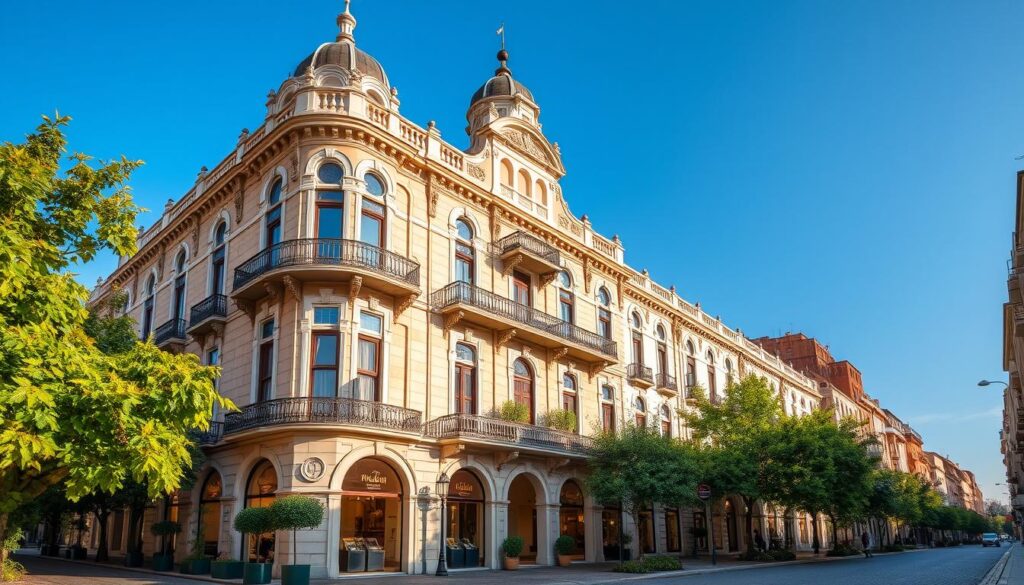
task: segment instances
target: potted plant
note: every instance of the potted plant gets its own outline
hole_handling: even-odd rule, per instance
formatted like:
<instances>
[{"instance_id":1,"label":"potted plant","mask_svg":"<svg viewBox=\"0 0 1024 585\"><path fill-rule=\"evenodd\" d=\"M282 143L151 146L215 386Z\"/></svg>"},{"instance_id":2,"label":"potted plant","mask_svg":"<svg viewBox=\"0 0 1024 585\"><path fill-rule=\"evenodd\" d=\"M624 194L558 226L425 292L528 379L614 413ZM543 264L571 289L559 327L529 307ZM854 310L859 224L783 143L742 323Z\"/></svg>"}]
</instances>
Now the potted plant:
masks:
<instances>
[{"instance_id":1,"label":"potted plant","mask_svg":"<svg viewBox=\"0 0 1024 585\"><path fill-rule=\"evenodd\" d=\"M77 560L86 560L88 551L82 544L83 533L88 527L87 523L84 517L78 517L74 522L73 527L77 532L76 543L67 549L66 555L68 559Z\"/></svg>"},{"instance_id":2,"label":"potted plant","mask_svg":"<svg viewBox=\"0 0 1024 585\"><path fill-rule=\"evenodd\" d=\"M292 565L282 565L281 572L281 585L308 585L310 578L310 564L297 564L297 529L313 529L321 524L324 514L324 507L317 499L303 495L293 495L282 498L276 499L269 508L274 527L278 530L290 530L292 534L291 547L291 555Z\"/></svg>"},{"instance_id":3,"label":"potted plant","mask_svg":"<svg viewBox=\"0 0 1024 585\"><path fill-rule=\"evenodd\" d=\"M628 532L624 531L621 536L622 546L622 561L631 561L632 551L631 546L633 539L632 535Z\"/></svg>"},{"instance_id":4,"label":"potted plant","mask_svg":"<svg viewBox=\"0 0 1024 585\"><path fill-rule=\"evenodd\" d=\"M556 539L554 546L556 553L558 566L563 567L568 567L571 563L571 555L575 548L576 543L574 538L568 535L563 534Z\"/></svg>"},{"instance_id":5,"label":"potted plant","mask_svg":"<svg viewBox=\"0 0 1024 585\"><path fill-rule=\"evenodd\" d=\"M234 520L234 529L246 535L254 535L257 540L257 562L245 562L243 569L243 584L254 585L269 584L271 580L272 568L272 562L259 562L259 554L262 549L263 537L266 533L273 532L275 528L269 508L245 508L238 513Z\"/></svg>"},{"instance_id":6,"label":"potted plant","mask_svg":"<svg viewBox=\"0 0 1024 585\"><path fill-rule=\"evenodd\" d=\"M548 413L546 421L548 427L568 433L574 433L577 429L577 418L575 413L570 410L564 409L557 409Z\"/></svg>"},{"instance_id":7,"label":"potted plant","mask_svg":"<svg viewBox=\"0 0 1024 585\"><path fill-rule=\"evenodd\" d=\"M211 577L222 579L242 579L244 572L244 562L232 559L227 553L221 553L216 560L211 562Z\"/></svg>"},{"instance_id":8,"label":"potted plant","mask_svg":"<svg viewBox=\"0 0 1024 585\"><path fill-rule=\"evenodd\" d=\"M195 536L193 540L189 556L180 563L180 572L184 574L190 574L194 575L211 573L211 563L209 558L205 556L205 548L204 527L199 521Z\"/></svg>"},{"instance_id":9,"label":"potted plant","mask_svg":"<svg viewBox=\"0 0 1024 585\"><path fill-rule=\"evenodd\" d=\"M508 400L502 404L497 414L499 419L507 421L522 423L528 423L530 419L530 410L527 405L521 404L512 400Z\"/></svg>"},{"instance_id":10,"label":"potted plant","mask_svg":"<svg viewBox=\"0 0 1024 585\"><path fill-rule=\"evenodd\" d=\"M506 570L517 570L519 567L519 557L522 552L524 544L522 537L518 536L509 536L502 543L501 548L503 555L503 568Z\"/></svg>"},{"instance_id":11,"label":"potted plant","mask_svg":"<svg viewBox=\"0 0 1024 585\"><path fill-rule=\"evenodd\" d=\"M161 543L160 548L161 552L153 554L153 569L159 571L169 571L173 569L173 547L168 551L167 541L167 537L175 535L181 531L181 527L179 523L168 520L164 520L151 525L150 530L153 535L159 537Z\"/></svg>"},{"instance_id":12,"label":"potted plant","mask_svg":"<svg viewBox=\"0 0 1024 585\"><path fill-rule=\"evenodd\" d=\"M694 526L689 529L690 534L694 537L693 539L693 556L696 557L698 556L698 541L703 538L707 537L707 528L703 526Z\"/></svg>"}]
</instances>

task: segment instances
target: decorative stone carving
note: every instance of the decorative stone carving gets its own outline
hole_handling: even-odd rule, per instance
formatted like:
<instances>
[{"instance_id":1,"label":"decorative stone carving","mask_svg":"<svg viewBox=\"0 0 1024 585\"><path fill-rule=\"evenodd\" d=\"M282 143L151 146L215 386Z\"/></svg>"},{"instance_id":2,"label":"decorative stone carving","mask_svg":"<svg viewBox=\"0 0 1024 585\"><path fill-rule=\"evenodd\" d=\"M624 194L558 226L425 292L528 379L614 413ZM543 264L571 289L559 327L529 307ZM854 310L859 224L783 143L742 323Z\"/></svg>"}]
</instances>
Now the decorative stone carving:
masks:
<instances>
[{"instance_id":1,"label":"decorative stone carving","mask_svg":"<svg viewBox=\"0 0 1024 585\"><path fill-rule=\"evenodd\" d=\"M561 347L552 351L551 357L552 361L556 361L560 360L565 357L568 353L569 349L566 347Z\"/></svg>"},{"instance_id":2,"label":"decorative stone carving","mask_svg":"<svg viewBox=\"0 0 1024 585\"><path fill-rule=\"evenodd\" d=\"M350 302L353 302L357 298L362 285L362 276L353 276L350 282L349 293Z\"/></svg>"},{"instance_id":3,"label":"decorative stone carving","mask_svg":"<svg viewBox=\"0 0 1024 585\"><path fill-rule=\"evenodd\" d=\"M470 162L467 166L467 170L470 175L478 180L483 181L486 177L484 169L479 165Z\"/></svg>"},{"instance_id":4,"label":"decorative stone carving","mask_svg":"<svg viewBox=\"0 0 1024 585\"><path fill-rule=\"evenodd\" d=\"M507 259L503 264L503 268L502 272L503 276L507 277L512 274L513 270L520 264L523 262L524 258L523 254L517 254Z\"/></svg>"},{"instance_id":5,"label":"decorative stone carving","mask_svg":"<svg viewBox=\"0 0 1024 585\"><path fill-rule=\"evenodd\" d=\"M235 299L234 302L237 308L245 313L251 320L255 319L256 312L256 308L255 304L250 301L239 299Z\"/></svg>"},{"instance_id":6,"label":"decorative stone carving","mask_svg":"<svg viewBox=\"0 0 1024 585\"><path fill-rule=\"evenodd\" d=\"M513 328L514 329L509 329L498 332L497 343L498 346L503 347L507 345L517 334L517 330Z\"/></svg>"},{"instance_id":7,"label":"decorative stone carving","mask_svg":"<svg viewBox=\"0 0 1024 585\"><path fill-rule=\"evenodd\" d=\"M543 287L548 285L552 283L557 278L558 272L556 271L543 274L539 277L540 286Z\"/></svg>"},{"instance_id":8,"label":"decorative stone carving","mask_svg":"<svg viewBox=\"0 0 1024 585\"><path fill-rule=\"evenodd\" d=\"M593 274L593 262L589 259L585 259L583 266L584 282L585 287L585 291L588 295L591 291L591 286Z\"/></svg>"},{"instance_id":9,"label":"decorative stone carving","mask_svg":"<svg viewBox=\"0 0 1024 585\"><path fill-rule=\"evenodd\" d=\"M362 72L361 72L356 69L350 69L349 72L349 85L356 88L360 87L363 76Z\"/></svg>"},{"instance_id":10,"label":"decorative stone carving","mask_svg":"<svg viewBox=\"0 0 1024 585\"><path fill-rule=\"evenodd\" d=\"M302 479L308 482L314 482L320 479L324 475L326 468L324 461L318 457L308 457L299 467L299 474Z\"/></svg>"},{"instance_id":11,"label":"decorative stone carving","mask_svg":"<svg viewBox=\"0 0 1024 585\"><path fill-rule=\"evenodd\" d=\"M200 221L198 217L193 218L192 242L193 254L196 255L198 254L198 250L200 235Z\"/></svg>"},{"instance_id":12,"label":"decorative stone carving","mask_svg":"<svg viewBox=\"0 0 1024 585\"><path fill-rule=\"evenodd\" d=\"M554 165L556 164L545 150L534 137L522 131L510 128L502 131L501 136L514 148L536 159L545 163Z\"/></svg>"},{"instance_id":13,"label":"decorative stone carving","mask_svg":"<svg viewBox=\"0 0 1024 585\"><path fill-rule=\"evenodd\" d=\"M285 287L293 296L297 301L302 302L302 293L300 284L296 280L290 276L283 276L283 283Z\"/></svg>"},{"instance_id":14,"label":"decorative stone carving","mask_svg":"<svg viewBox=\"0 0 1024 585\"><path fill-rule=\"evenodd\" d=\"M240 223L242 219L243 212L244 206L244 193L241 189L234 199L235 217L236 224Z\"/></svg>"},{"instance_id":15,"label":"decorative stone carving","mask_svg":"<svg viewBox=\"0 0 1024 585\"><path fill-rule=\"evenodd\" d=\"M401 300L393 312L393 322L397 324L400 315L410 308L417 298L417 294L410 294Z\"/></svg>"},{"instance_id":16,"label":"decorative stone carving","mask_svg":"<svg viewBox=\"0 0 1024 585\"><path fill-rule=\"evenodd\" d=\"M445 317L443 327L443 332L445 336L464 318L465 312L461 310L452 313Z\"/></svg>"},{"instance_id":17,"label":"decorative stone carving","mask_svg":"<svg viewBox=\"0 0 1024 585\"><path fill-rule=\"evenodd\" d=\"M603 361L592 364L589 369L588 376L590 381L593 381L594 377L608 366L610 362Z\"/></svg>"}]
</instances>

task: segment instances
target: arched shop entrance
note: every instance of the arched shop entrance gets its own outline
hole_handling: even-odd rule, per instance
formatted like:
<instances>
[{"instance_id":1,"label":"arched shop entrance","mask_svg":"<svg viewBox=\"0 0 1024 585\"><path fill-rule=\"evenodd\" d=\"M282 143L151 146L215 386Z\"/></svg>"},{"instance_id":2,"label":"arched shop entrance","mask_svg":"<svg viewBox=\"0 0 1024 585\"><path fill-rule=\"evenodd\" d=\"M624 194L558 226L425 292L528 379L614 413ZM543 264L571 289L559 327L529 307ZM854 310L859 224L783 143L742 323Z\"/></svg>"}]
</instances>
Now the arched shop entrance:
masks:
<instances>
[{"instance_id":1,"label":"arched shop entrance","mask_svg":"<svg viewBox=\"0 0 1024 585\"><path fill-rule=\"evenodd\" d=\"M448 507L448 519L447 536L464 545L469 544L476 547L480 551L479 566L486 566L484 551L484 538L487 533L485 524L484 505L484 495L481 482L473 472L465 469L460 469L452 475L449 486Z\"/></svg>"},{"instance_id":2,"label":"arched shop entrance","mask_svg":"<svg viewBox=\"0 0 1024 585\"><path fill-rule=\"evenodd\" d=\"M220 531L222 486L221 475L214 469L207 477L200 492L200 504L199 511L201 524L203 528L204 548L204 554L214 558L218 557L218 547Z\"/></svg>"},{"instance_id":3,"label":"arched shop entrance","mask_svg":"<svg viewBox=\"0 0 1024 585\"><path fill-rule=\"evenodd\" d=\"M245 495L244 507L267 507L273 503L278 486L276 470L268 460L261 460L250 474ZM272 532L264 535L248 535L244 545L243 559L249 562L269 562L273 560L275 544L275 534Z\"/></svg>"},{"instance_id":4,"label":"arched shop entrance","mask_svg":"<svg viewBox=\"0 0 1024 585\"><path fill-rule=\"evenodd\" d=\"M729 552L735 552L739 550L737 522L737 514L732 502L727 499L724 504L725 512L725 524L727 540L726 542Z\"/></svg>"},{"instance_id":5,"label":"arched shop entrance","mask_svg":"<svg viewBox=\"0 0 1024 585\"><path fill-rule=\"evenodd\" d=\"M342 484L340 546L343 550L352 543L369 548L378 547L383 550L383 567L368 566L368 570L399 571L401 567L401 557L403 537L402 499L403 487L397 473L391 465L381 459L371 457L358 460L347 472ZM338 567L345 572L346 567Z\"/></svg>"},{"instance_id":6,"label":"arched shop entrance","mask_svg":"<svg viewBox=\"0 0 1024 585\"><path fill-rule=\"evenodd\" d=\"M523 540L524 544L521 562L528 563L536 562L538 549L537 528L537 500L536 491L533 485L525 475L519 475L513 479L509 489L508 524L508 535L513 536L520 536Z\"/></svg>"},{"instance_id":7,"label":"arched shop entrance","mask_svg":"<svg viewBox=\"0 0 1024 585\"><path fill-rule=\"evenodd\" d=\"M579 559L585 559L585 539L584 506L583 494L577 482L573 480L568 480L562 486L560 496L559 530L561 535L567 535L573 538L575 545L571 555Z\"/></svg>"},{"instance_id":8,"label":"arched shop entrance","mask_svg":"<svg viewBox=\"0 0 1024 585\"><path fill-rule=\"evenodd\" d=\"M622 512L621 507L605 505L602 510L602 547L604 560L619 560L619 551L620 533L622 517Z\"/></svg>"}]
</instances>

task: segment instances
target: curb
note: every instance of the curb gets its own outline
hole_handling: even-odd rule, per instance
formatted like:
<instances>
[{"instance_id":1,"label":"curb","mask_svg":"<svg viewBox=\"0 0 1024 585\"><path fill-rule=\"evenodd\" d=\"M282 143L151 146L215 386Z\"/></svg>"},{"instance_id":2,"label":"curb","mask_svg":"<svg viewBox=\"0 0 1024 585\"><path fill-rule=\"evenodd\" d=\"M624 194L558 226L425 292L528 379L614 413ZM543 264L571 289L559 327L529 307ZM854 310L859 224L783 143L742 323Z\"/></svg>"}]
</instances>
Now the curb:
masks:
<instances>
[{"instance_id":1,"label":"curb","mask_svg":"<svg viewBox=\"0 0 1024 585\"><path fill-rule=\"evenodd\" d=\"M1014 550L1015 545L1011 545L979 583L979 585L997 585L1006 583L1006 579L1002 579L1010 557L1010 553Z\"/></svg>"},{"instance_id":2,"label":"curb","mask_svg":"<svg viewBox=\"0 0 1024 585\"><path fill-rule=\"evenodd\" d=\"M157 571L143 567L127 567L122 565L84 560L74 560L61 557L57 557L33 555L17 555L16 552L14 556L31 557L48 560L52 559L71 564L88 565L86 566L115 569L126 572L137 573L192 580L202 582L236 585L241 584L242 579L232 580L217 579L200 575L193 575L164 571ZM280 579L270 582L280 584Z\"/></svg>"}]
</instances>

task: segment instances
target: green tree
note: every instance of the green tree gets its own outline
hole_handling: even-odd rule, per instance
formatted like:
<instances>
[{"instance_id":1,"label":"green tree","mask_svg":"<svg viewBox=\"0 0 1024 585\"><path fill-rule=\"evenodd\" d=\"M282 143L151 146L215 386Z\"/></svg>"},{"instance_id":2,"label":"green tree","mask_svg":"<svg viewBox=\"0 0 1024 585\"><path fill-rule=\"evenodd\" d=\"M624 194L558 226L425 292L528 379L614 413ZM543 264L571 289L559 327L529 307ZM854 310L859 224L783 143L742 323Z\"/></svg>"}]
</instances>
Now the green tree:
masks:
<instances>
[{"instance_id":1,"label":"green tree","mask_svg":"<svg viewBox=\"0 0 1024 585\"><path fill-rule=\"evenodd\" d=\"M589 472L585 482L596 501L606 503L619 503L624 511L632 517L635 526L639 526L639 513L657 503L679 505L696 503L696 487L699 470L698 457L693 448L670 437L664 436L653 429L628 425L619 434L603 433L595 437L588 464Z\"/></svg>"},{"instance_id":2,"label":"green tree","mask_svg":"<svg viewBox=\"0 0 1024 585\"><path fill-rule=\"evenodd\" d=\"M0 431L0 541L6 536L10 513L62 481L72 501L98 490L114 491L131 479L146 482L151 497L173 490L181 483L181 470L190 464L188 431L206 427L215 402L221 401L214 388L215 368L201 366L194 354L171 355L147 343L136 343L125 352L107 356L86 332L88 294L68 270L72 264L91 261L101 249L125 255L135 252L135 207L125 182L140 162L122 159L93 166L86 155L72 154L66 172L59 172L67 141L62 130L68 118L47 119L22 144L0 144Z\"/></svg>"},{"instance_id":3,"label":"green tree","mask_svg":"<svg viewBox=\"0 0 1024 585\"><path fill-rule=\"evenodd\" d=\"M847 418L837 423L828 409L820 409L801 417L784 418L773 430L766 453L776 463L770 468L768 498L785 506L805 511L812 516L814 552L820 552L818 515L824 513L833 518L833 530L837 523L860 514L866 505L868 496L868 478L876 460L867 453L867 443L858 436L859 423Z\"/></svg>"},{"instance_id":4,"label":"green tree","mask_svg":"<svg viewBox=\"0 0 1024 585\"><path fill-rule=\"evenodd\" d=\"M679 412L692 432L695 445L703 453L702 480L710 485L715 496L722 497L732 494L740 496L744 503L744 526L748 551L753 552L753 510L756 503L764 498L769 487L767 482L772 473L770 468L775 462L765 453L773 428L785 415L779 398L763 377L750 375L740 381L729 385L723 399L711 402L701 388L695 389L696 408Z\"/></svg>"}]
</instances>

